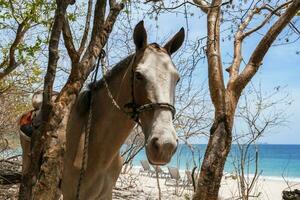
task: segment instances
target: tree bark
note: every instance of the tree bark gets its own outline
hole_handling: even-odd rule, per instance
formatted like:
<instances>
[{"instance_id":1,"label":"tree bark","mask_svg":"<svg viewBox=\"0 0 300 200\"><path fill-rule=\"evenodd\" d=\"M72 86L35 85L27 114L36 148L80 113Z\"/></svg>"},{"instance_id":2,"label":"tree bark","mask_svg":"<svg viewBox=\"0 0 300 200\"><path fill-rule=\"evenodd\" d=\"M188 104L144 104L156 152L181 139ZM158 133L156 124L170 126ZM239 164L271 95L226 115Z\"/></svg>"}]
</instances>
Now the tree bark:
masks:
<instances>
[{"instance_id":1,"label":"tree bark","mask_svg":"<svg viewBox=\"0 0 300 200\"><path fill-rule=\"evenodd\" d=\"M42 148L45 140L45 136L43 136L43 132L46 131L47 125L48 120L49 122L50 113L52 109L51 101L52 93L52 89L56 71L57 64L58 58L59 60L58 49L59 41L62 29L63 23L61 19L65 15L69 2L65 1L57 1L57 8L55 14L55 19L51 33L49 45L49 60L48 64L47 73L45 77L44 86L44 90L49 92L44 92L43 97L44 98L43 103L41 110L41 123L39 128L35 130L31 140L31 145L32 149L31 156L31 167L27 174L23 174L22 181L19 192L19 199L32 199L32 191L33 183L37 177L39 171L40 163L40 159L43 148ZM48 197L51 198L51 196Z\"/></svg>"},{"instance_id":2,"label":"tree bark","mask_svg":"<svg viewBox=\"0 0 300 200\"><path fill-rule=\"evenodd\" d=\"M223 175L223 171L226 160L231 147L232 137L232 131L234 111L236 107L236 98L230 92L226 91L225 94L223 112L215 112L215 119L213 124L210 130L210 136L209 140L202 164L196 192L193 198L194 200L198 199L205 200L218 200L218 194L221 181Z\"/></svg>"},{"instance_id":3,"label":"tree bark","mask_svg":"<svg viewBox=\"0 0 300 200\"><path fill-rule=\"evenodd\" d=\"M215 119L212 127L210 131L210 136L202 165L197 187L196 192L193 197L194 200L217 200L224 167L232 142L232 131L234 116L237 104L242 91L256 73L261 64L262 60L276 38L287 25L300 9L300 0L294 0L285 11L266 33L257 46L244 70L239 74L240 61L241 57L241 47L243 31L251 21L245 21L240 28L236 35L234 47L235 53L235 58L230 68L226 69L231 76L226 89L224 86L222 70L220 45L219 41L220 35L220 19L222 0L213 0L211 6L208 10L207 23L208 30L207 53L209 77L209 86L211 98L215 108ZM252 16L246 18L251 20Z\"/></svg>"},{"instance_id":4,"label":"tree bark","mask_svg":"<svg viewBox=\"0 0 300 200\"><path fill-rule=\"evenodd\" d=\"M122 3L118 4L114 0L110 0L110 11L105 21L106 1L101 0L97 0L94 13L94 25L92 31L92 37L85 53L81 56L83 45L79 51L75 50L72 34L69 30L69 24L65 19L66 9L69 4L76 3L72 0L68 1L63 1L57 0L57 8L49 44L49 61L44 86L43 102L40 115L34 124L38 127L34 132L32 139L31 162L31 167L29 173L24 175L20 190L20 199L58 199L60 195L60 183L62 172L62 166L64 150L66 127L67 122L70 111L85 81L90 73L94 69L94 64L101 50L105 45L118 15L124 6ZM65 45L72 62L71 73L66 83L53 104L51 101L53 82L55 77L58 57L58 44L62 30L64 35ZM79 60L80 56L83 59Z\"/></svg>"}]
</instances>

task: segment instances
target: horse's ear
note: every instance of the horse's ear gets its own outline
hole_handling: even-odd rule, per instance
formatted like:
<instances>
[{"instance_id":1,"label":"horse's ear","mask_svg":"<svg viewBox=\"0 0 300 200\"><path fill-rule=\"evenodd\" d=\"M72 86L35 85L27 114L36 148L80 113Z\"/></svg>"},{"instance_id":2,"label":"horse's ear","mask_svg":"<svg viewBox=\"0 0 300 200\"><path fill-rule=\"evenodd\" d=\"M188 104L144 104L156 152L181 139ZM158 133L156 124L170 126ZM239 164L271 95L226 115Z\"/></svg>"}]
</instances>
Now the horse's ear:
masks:
<instances>
[{"instance_id":1,"label":"horse's ear","mask_svg":"<svg viewBox=\"0 0 300 200\"><path fill-rule=\"evenodd\" d=\"M169 54L170 55L177 51L181 46L183 43L185 36L184 28L181 28L180 31L178 31L172 39L166 43L164 47L167 51Z\"/></svg>"},{"instance_id":2,"label":"horse's ear","mask_svg":"<svg viewBox=\"0 0 300 200\"><path fill-rule=\"evenodd\" d=\"M146 46L147 44L147 35L146 31L144 27L144 22L143 20L141 21L136 25L134 30L133 37L136 48L136 50L138 50Z\"/></svg>"}]
</instances>

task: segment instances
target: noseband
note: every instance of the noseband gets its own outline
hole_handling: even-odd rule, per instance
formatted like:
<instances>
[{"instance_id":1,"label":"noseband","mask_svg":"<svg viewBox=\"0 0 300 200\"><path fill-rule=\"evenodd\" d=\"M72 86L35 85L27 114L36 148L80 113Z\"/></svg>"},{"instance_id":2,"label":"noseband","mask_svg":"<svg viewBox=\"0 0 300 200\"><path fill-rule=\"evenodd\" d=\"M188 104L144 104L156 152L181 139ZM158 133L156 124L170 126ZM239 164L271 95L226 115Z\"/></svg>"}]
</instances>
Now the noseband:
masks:
<instances>
[{"instance_id":1,"label":"noseband","mask_svg":"<svg viewBox=\"0 0 300 200\"><path fill-rule=\"evenodd\" d=\"M136 56L134 55L130 63L129 67L131 67L131 92L132 98L131 102L128 103L124 105L124 108L127 109L131 109L131 111L127 112L126 112L135 122L140 123L139 119L141 118L139 116L142 112L147 111L159 109L165 109L171 111L172 115L173 120L174 119L176 112L176 110L174 106L169 103L163 102L152 102L145 104L141 105L137 104L135 100L134 85L135 81L134 76L134 72L133 65L135 61Z\"/></svg>"},{"instance_id":2,"label":"noseband","mask_svg":"<svg viewBox=\"0 0 300 200\"><path fill-rule=\"evenodd\" d=\"M125 108L129 108L133 110L129 112L127 112L130 116L135 122L139 123L139 117L140 113L144 112L145 111L160 109L165 109L170 110L172 114L172 116L173 120L176 113L176 110L174 106L168 103L159 103L155 102L142 105L139 105L135 103L131 102L124 105Z\"/></svg>"},{"instance_id":3,"label":"noseband","mask_svg":"<svg viewBox=\"0 0 300 200\"><path fill-rule=\"evenodd\" d=\"M134 87L134 72L133 65L135 61L136 56L134 54L132 59L130 62L129 67L131 67L131 97L132 95L131 102L130 102L124 105L124 107L120 107L113 96L108 86L108 84L105 78L105 73L104 75L105 67L105 62L104 58L106 57L105 52L106 51L102 50L98 60L97 69L99 66L99 60L101 59L102 74L105 87L107 91L109 97L116 108L121 111L127 115L133 120L139 124L140 124L140 114L145 111L160 109L165 109L171 111L173 120L176 112L176 111L175 107L169 103L163 102L152 102L145 104L141 105L137 104L135 100ZM130 111L127 110L130 109Z\"/></svg>"}]
</instances>

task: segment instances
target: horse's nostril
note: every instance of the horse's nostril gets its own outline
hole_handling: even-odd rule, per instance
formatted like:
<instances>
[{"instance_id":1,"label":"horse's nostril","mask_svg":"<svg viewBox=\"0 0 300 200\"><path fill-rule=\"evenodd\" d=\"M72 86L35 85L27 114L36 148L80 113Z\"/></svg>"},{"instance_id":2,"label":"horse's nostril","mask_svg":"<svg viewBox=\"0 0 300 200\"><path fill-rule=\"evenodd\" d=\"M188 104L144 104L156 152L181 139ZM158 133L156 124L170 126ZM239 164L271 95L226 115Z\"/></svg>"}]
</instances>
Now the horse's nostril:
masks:
<instances>
[{"instance_id":1,"label":"horse's nostril","mask_svg":"<svg viewBox=\"0 0 300 200\"><path fill-rule=\"evenodd\" d=\"M166 143L165 145L164 143L164 148L166 151L167 152L172 153L173 155L174 149L176 149L176 145L175 145L171 143Z\"/></svg>"},{"instance_id":2,"label":"horse's nostril","mask_svg":"<svg viewBox=\"0 0 300 200\"><path fill-rule=\"evenodd\" d=\"M149 144L149 152L147 152L151 155L152 161L158 161L162 163L165 163L169 161L174 153L175 153L177 146L177 144L176 139L172 140L168 138L166 138L152 137Z\"/></svg>"},{"instance_id":3,"label":"horse's nostril","mask_svg":"<svg viewBox=\"0 0 300 200\"><path fill-rule=\"evenodd\" d=\"M160 145L157 137L153 138L151 141L151 145L153 149L154 147L154 150L158 152L160 148Z\"/></svg>"}]
</instances>

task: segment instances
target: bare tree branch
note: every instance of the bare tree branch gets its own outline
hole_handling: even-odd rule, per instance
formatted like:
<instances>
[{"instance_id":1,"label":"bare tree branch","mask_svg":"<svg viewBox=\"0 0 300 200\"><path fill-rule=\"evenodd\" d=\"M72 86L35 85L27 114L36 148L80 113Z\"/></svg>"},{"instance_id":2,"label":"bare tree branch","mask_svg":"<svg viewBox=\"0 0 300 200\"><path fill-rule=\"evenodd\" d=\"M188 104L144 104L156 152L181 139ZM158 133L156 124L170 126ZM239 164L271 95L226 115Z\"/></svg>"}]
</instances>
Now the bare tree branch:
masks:
<instances>
[{"instance_id":1,"label":"bare tree branch","mask_svg":"<svg viewBox=\"0 0 300 200\"><path fill-rule=\"evenodd\" d=\"M274 14L275 14L281 9L285 7L291 3L293 2L291 1L289 1L279 6L275 9L271 9L266 5L260 8L256 8L256 13L253 14L259 13L261 10L265 9L270 10L270 14L256 27L244 33L242 37L244 38L257 31L263 27L270 19Z\"/></svg>"},{"instance_id":2,"label":"bare tree branch","mask_svg":"<svg viewBox=\"0 0 300 200\"><path fill-rule=\"evenodd\" d=\"M272 44L283 29L288 25L290 21L296 14L299 11L300 7L300 1L296 0L287 8L285 12L272 26L261 40L252 54L245 68L235 81L234 86L237 90L237 94L239 95L243 89L248 83L255 74L259 68L264 57Z\"/></svg>"},{"instance_id":3,"label":"bare tree branch","mask_svg":"<svg viewBox=\"0 0 300 200\"><path fill-rule=\"evenodd\" d=\"M208 6L202 5L200 5L194 2L195 3L193 3L189 1L185 1L173 7L165 7L164 3L162 1L161 5L157 6L153 5L158 9L169 10L175 10L181 7L186 5L187 4L188 4L198 7L204 12L206 13L210 7L208 5L209 5L208 2L204 1L203 1L203 4L207 3L207 5ZM149 0L148 2L144 2L146 3L150 2ZM202 2L198 2L201 4Z\"/></svg>"},{"instance_id":4,"label":"bare tree branch","mask_svg":"<svg viewBox=\"0 0 300 200\"><path fill-rule=\"evenodd\" d=\"M87 50L83 56L81 63L92 63L90 64L92 67L101 50L106 43L109 35L112 29L116 19L121 10L123 9L124 5L123 3L115 3L111 2L111 5L115 5L112 7L110 7L110 11L105 21L104 22L105 13L105 9L99 7L102 6L106 6L106 1L97 0L94 16L94 22L91 39ZM83 74L88 75L92 68L86 68L81 70L87 70L88 72L89 73L84 72Z\"/></svg>"},{"instance_id":5,"label":"bare tree branch","mask_svg":"<svg viewBox=\"0 0 300 200\"><path fill-rule=\"evenodd\" d=\"M205 13L208 13L210 9L217 7L219 7L229 4L233 3L232 2L232 0L227 1L220 4L216 4L212 3L214 2L210 3L205 0L193 0L193 1L196 5L198 7ZM191 4L193 3L190 2L186 2Z\"/></svg>"},{"instance_id":6,"label":"bare tree branch","mask_svg":"<svg viewBox=\"0 0 300 200\"><path fill-rule=\"evenodd\" d=\"M208 34L207 45L208 71L209 71L209 87L212 101L216 108L216 112L222 112L224 104L225 89L223 77L221 57L220 46L220 19L221 9L219 5L223 4L221 0L216 0L212 2L212 7L207 17L208 20L207 29Z\"/></svg>"},{"instance_id":7,"label":"bare tree branch","mask_svg":"<svg viewBox=\"0 0 300 200\"><path fill-rule=\"evenodd\" d=\"M208 8L211 6L207 1L203 0L193 0L193 2L199 6L204 13L208 13L208 9L209 10Z\"/></svg>"},{"instance_id":8,"label":"bare tree branch","mask_svg":"<svg viewBox=\"0 0 300 200\"><path fill-rule=\"evenodd\" d=\"M26 26L28 20L26 19L20 24L19 25L16 34L16 36L10 48L9 53L9 60L5 59L4 58L3 62L0 64L4 66L7 64L9 65L2 71L0 71L0 80L2 79L10 73L19 66L19 64L23 61L17 62L15 59L15 51L16 51L19 44L23 41L25 33L29 30L28 29Z\"/></svg>"},{"instance_id":9,"label":"bare tree branch","mask_svg":"<svg viewBox=\"0 0 300 200\"><path fill-rule=\"evenodd\" d=\"M101 0L97 0L95 7L94 16L93 28L92 33L91 40L88 48L91 50L96 46L100 44L100 33L103 28L102 26L104 25L106 9L106 1ZM93 52L95 56L96 56L100 53L98 52Z\"/></svg>"},{"instance_id":10,"label":"bare tree branch","mask_svg":"<svg viewBox=\"0 0 300 200\"><path fill-rule=\"evenodd\" d=\"M72 33L70 29L69 21L68 20L67 16L64 17L64 18L62 30L63 32L63 36L65 44L65 46L72 62L73 63L78 62L80 57L80 54L77 53L74 45Z\"/></svg>"},{"instance_id":11,"label":"bare tree branch","mask_svg":"<svg viewBox=\"0 0 300 200\"><path fill-rule=\"evenodd\" d=\"M261 9L256 7L254 7L251 11L249 7L249 11L250 10L247 16L244 21L240 24L237 33L235 34L234 47L234 52L233 61L230 67L229 66L226 70L228 73L229 71L230 79L228 83L228 89L234 81L238 75L240 66L242 59L242 44L243 40L246 36L245 37L244 30L246 29L253 18L255 14L259 13ZM269 20L265 20L266 23ZM271 14L270 17L272 16Z\"/></svg>"},{"instance_id":12,"label":"bare tree branch","mask_svg":"<svg viewBox=\"0 0 300 200\"><path fill-rule=\"evenodd\" d=\"M81 55L85 47L85 46L88 36L90 26L90 22L92 10L93 0L89 0L88 4L88 8L86 18L85 27L84 31L80 45L79 49L78 50L78 54Z\"/></svg>"},{"instance_id":13,"label":"bare tree branch","mask_svg":"<svg viewBox=\"0 0 300 200\"><path fill-rule=\"evenodd\" d=\"M229 71L230 79L228 83L228 88L232 88L231 87L238 76L241 63L242 59L242 45L244 38L245 38L255 32L262 28L271 18L277 11L285 7L293 1L289 1L279 6L275 9L270 10L270 9L265 3L263 6L259 7L254 6L254 8L250 10L247 16L244 21L240 24L237 32L235 35L234 46L234 50L233 61L230 67L229 66L226 70L228 73ZM259 13L265 9L266 9L270 11L270 15L269 13L262 22L256 27L246 32L244 32L252 20L255 15Z\"/></svg>"}]
</instances>

